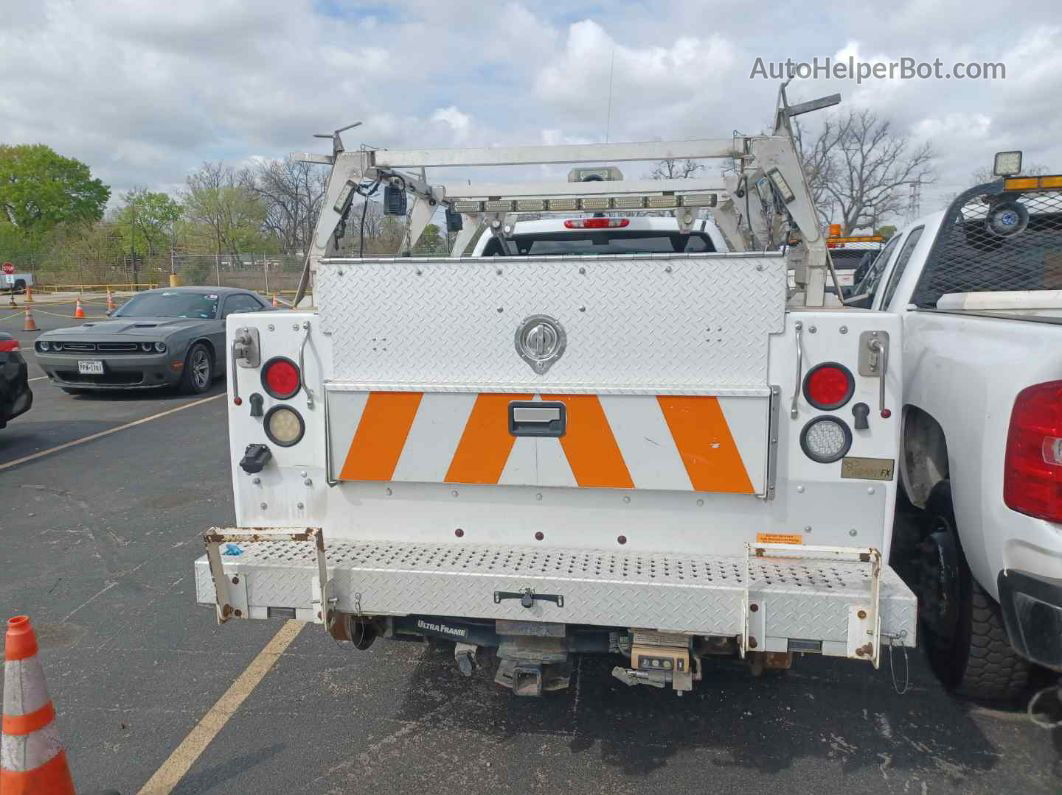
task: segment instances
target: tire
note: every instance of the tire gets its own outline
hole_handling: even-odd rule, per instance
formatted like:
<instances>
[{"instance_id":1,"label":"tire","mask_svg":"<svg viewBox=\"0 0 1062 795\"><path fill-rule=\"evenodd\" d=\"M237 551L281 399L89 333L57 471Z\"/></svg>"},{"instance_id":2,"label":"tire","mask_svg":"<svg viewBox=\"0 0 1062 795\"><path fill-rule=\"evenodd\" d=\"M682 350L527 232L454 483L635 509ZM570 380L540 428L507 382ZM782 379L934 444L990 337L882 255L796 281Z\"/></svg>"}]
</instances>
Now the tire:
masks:
<instances>
[{"instance_id":1,"label":"tire","mask_svg":"<svg viewBox=\"0 0 1062 795\"><path fill-rule=\"evenodd\" d=\"M214 362L209 349L202 343L195 343L190 348L186 356L185 363L179 385L179 391L184 394L201 394L210 389L214 379Z\"/></svg>"},{"instance_id":2,"label":"tire","mask_svg":"<svg viewBox=\"0 0 1062 795\"><path fill-rule=\"evenodd\" d=\"M919 610L923 635L931 667L944 686L958 696L986 702L1014 702L1028 686L1031 665L1014 650L1009 641L1000 607L975 581L963 553L956 525L949 481L942 481L932 490L923 515L925 539L919 549L921 576L918 583Z\"/></svg>"}]
</instances>

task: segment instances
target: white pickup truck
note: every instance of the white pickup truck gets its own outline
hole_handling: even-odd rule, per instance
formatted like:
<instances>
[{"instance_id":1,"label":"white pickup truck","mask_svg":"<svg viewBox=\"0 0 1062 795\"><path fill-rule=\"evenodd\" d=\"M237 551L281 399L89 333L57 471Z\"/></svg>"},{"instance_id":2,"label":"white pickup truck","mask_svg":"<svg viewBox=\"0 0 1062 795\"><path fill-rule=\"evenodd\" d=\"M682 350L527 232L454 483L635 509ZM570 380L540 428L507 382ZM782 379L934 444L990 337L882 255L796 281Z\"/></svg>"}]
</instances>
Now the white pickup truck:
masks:
<instances>
[{"instance_id":1,"label":"white pickup truck","mask_svg":"<svg viewBox=\"0 0 1062 795\"><path fill-rule=\"evenodd\" d=\"M905 496L914 509L910 533L897 532L891 560L919 596L922 639L938 677L961 696L1002 701L1020 695L1035 664L1062 672L1062 176L1006 178L965 191L945 210L923 218L894 235L847 302L897 314L903 320L904 400L901 505Z\"/></svg>"}]
</instances>

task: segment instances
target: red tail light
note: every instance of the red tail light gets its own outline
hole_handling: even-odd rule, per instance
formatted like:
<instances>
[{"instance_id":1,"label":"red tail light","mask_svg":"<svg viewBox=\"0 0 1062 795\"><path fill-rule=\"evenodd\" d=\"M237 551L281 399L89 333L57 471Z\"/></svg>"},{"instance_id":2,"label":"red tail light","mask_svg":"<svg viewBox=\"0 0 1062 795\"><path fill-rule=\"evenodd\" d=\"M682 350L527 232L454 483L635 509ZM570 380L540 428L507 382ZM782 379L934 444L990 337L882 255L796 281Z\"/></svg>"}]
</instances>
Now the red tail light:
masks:
<instances>
[{"instance_id":1,"label":"red tail light","mask_svg":"<svg viewBox=\"0 0 1062 795\"><path fill-rule=\"evenodd\" d=\"M627 227L630 222L628 218L589 218L585 219L572 219L563 221L566 229L589 229L620 228Z\"/></svg>"},{"instance_id":2,"label":"red tail light","mask_svg":"<svg viewBox=\"0 0 1062 795\"><path fill-rule=\"evenodd\" d=\"M274 357L266 362L262 369L261 378L263 387L268 394L275 398L284 400L293 397L299 390L301 386L301 376L298 366L292 361L284 357Z\"/></svg>"},{"instance_id":3,"label":"red tail light","mask_svg":"<svg viewBox=\"0 0 1062 795\"><path fill-rule=\"evenodd\" d=\"M854 392L854 379L850 371L839 363L827 362L818 365L810 370L804 380L803 391L806 399L814 407L823 410L835 410L845 405L851 398Z\"/></svg>"},{"instance_id":4,"label":"red tail light","mask_svg":"<svg viewBox=\"0 0 1062 795\"><path fill-rule=\"evenodd\" d=\"M1053 381L1026 388L1018 394L1012 412L1007 442L1004 472L1004 503L1012 509L1031 516L1062 523L1062 381Z\"/></svg>"},{"instance_id":5,"label":"red tail light","mask_svg":"<svg viewBox=\"0 0 1062 795\"><path fill-rule=\"evenodd\" d=\"M13 352L19 350L19 342L15 339L0 339L0 352Z\"/></svg>"}]
</instances>

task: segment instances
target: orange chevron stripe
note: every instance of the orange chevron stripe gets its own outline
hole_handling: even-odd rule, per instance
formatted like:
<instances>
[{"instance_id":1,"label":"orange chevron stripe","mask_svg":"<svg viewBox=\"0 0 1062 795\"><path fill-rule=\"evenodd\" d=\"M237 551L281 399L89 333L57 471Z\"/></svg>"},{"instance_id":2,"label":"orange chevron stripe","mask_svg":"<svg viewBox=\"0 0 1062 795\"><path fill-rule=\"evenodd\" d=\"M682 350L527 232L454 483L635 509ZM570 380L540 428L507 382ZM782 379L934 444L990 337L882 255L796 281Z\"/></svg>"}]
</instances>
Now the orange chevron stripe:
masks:
<instances>
[{"instance_id":1,"label":"orange chevron stripe","mask_svg":"<svg viewBox=\"0 0 1062 795\"><path fill-rule=\"evenodd\" d=\"M477 397L444 480L451 483L494 484L498 482L515 442L515 437L508 433L508 405L514 401L527 401L533 397L529 394L501 394L481 393Z\"/></svg>"},{"instance_id":2,"label":"orange chevron stripe","mask_svg":"<svg viewBox=\"0 0 1062 795\"><path fill-rule=\"evenodd\" d=\"M659 396L657 399L695 491L745 493L755 493L717 398L713 397Z\"/></svg>"},{"instance_id":3,"label":"orange chevron stripe","mask_svg":"<svg viewBox=\"0 0 1062 795\"><path fill-rule=\"evenodd\" d=\"M343 480L391 481L423 395L418 392L373 392L369 395L339 477Z\"/></svg>"},{"instance_id":4,"label":"orange chevron stripe","mask_svg":"<svg viewBox=\"0 0 1062 795\"><path fill-rule=\"evenodd\" d=\"M634 484L597 395L543 396L543 400L563 402L567 408L567 427L565 435L559 438L561 445L579 487L622 488L633 488Z\"/></svg>"}]
</instances>

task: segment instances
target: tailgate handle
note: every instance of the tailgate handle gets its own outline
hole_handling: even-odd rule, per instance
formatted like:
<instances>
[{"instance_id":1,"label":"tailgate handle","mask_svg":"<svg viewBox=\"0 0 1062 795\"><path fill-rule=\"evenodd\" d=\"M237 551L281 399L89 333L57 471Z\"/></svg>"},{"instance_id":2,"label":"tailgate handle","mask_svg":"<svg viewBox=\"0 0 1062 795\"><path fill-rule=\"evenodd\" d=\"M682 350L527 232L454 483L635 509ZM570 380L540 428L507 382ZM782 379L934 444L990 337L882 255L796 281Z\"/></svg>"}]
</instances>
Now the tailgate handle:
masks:
<instances>
[{"instance_id":1,"label":"tailgate handle","mask_svg":"<svg viewBox=\"0 0 1062 795\"><path fill-rule=\"evenodd\" d=\"M512 436L545 437L559 437L564 435L566 430L566 405L559 402L548 402L512 401L508 408L508 429Z\"/></svg>"}]
</instances>

